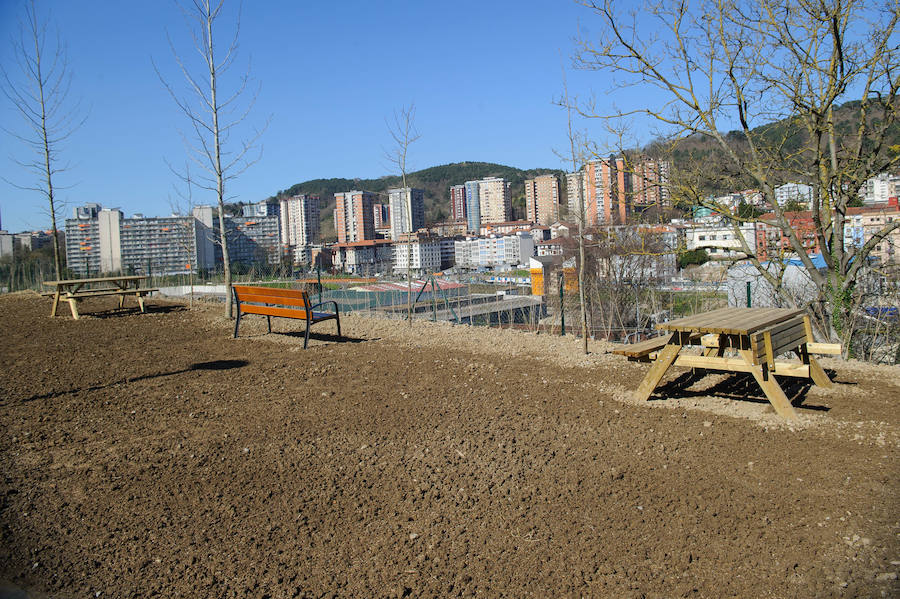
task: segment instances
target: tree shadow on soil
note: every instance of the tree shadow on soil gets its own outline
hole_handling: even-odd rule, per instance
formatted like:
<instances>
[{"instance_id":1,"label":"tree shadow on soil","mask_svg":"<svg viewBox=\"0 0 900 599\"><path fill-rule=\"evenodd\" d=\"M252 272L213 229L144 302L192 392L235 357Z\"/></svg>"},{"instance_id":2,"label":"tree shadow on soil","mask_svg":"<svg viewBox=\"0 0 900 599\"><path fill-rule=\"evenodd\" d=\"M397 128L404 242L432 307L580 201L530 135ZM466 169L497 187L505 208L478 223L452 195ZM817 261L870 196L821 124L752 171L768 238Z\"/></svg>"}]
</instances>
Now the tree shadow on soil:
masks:
<instances>
[{"instance_id":1,"label":"tree shadow on soil","mask_svg":"<svg viewBox=\"0 0 900 599\"><path fill-rule=\"evenodd\" d=\"M106 384L92 386L83 388L49 392L21 399L22 403L42 399L48 399L70 394L98 391L121 384L125 384L198 371L221 371L239 368L249 365L247 360L238 359L236 360L218 360L195 363L186 368L178 370L142 375L134 377L129 377Z\"/></svg>"},{"instance_id":2,"label":"tree shadow on soil","mask_svg":"<svg viewBox=\"0 0 900 599\"><path fill-rule=\"evenodd\" d=\"M701 370L697 372L690 371L682 374L655 390L654 395L661 395L665 398L691 398L709 396L725 397L729 399L751 403L769 404L769 401L751 373L731 373L711 386L694 391L690 387L708 375ZM807 395L813 384L811 379L795 377L778 377L778 383L794 407L801 408L806 410L828 412L831 408L825 405L806 404ZM826 374L834 381L836 372L826 369Z\"/></svg>"}]
</instances>

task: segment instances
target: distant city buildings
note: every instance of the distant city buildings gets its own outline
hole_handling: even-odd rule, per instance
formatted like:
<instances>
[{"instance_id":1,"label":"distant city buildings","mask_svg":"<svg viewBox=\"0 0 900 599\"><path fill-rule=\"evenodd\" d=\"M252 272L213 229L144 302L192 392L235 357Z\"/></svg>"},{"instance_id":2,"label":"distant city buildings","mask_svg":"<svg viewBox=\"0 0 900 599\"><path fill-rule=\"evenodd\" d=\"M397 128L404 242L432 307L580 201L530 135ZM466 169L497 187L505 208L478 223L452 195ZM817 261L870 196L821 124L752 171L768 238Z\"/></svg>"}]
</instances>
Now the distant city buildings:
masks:
<instances>
[{"instance_id":1,"label":"distant city buildings","mask_svg":"<svg viewBox=\"0 0 900 599\"><path fill-rule=\"evenodd\" d=\"M377 195L371 192L354 190L335 194L334 225L338 242L342 244L372 240L376 239L373 208L377 200Z\"/></svg>"},{"instance_id":2,"label":"distant city buildings","mask_svg":"<svg viewBox=\"0 0 900 599\"><path fill-rule=\"evenodd\" d=\"M775 188L775 196L777 204L782 207L791 206L804 210L810 208L812 200L812 187L801 183L787 183Z\"/></svg>"},{"instance_id":3,"label":"distant city buildings","mask_svg":"<svg viewBox=\"0 0 900 599\"><path fill-rule=\"evenodd\" d=\"M463 183L462 185L455 185L450 187L450 221L466 221L466 187Z\"/></svg>"},{"instance_id":4,"label":"distant city buildings","mask_svg":"<svg viewBox=\"0 0 900 599\"><path fill-rule=\"evenodd\" d=\"M528 264L531 257L569 259L574 253L573 222L559 222L560 178L552 173L524 181L526 220L512 221L510 182L494 176L449 187L451 220L426 227L424 190L412 188L387 189L388 203L381 204L377 193L356 190L335 194L334 223L338 243L330 247L320 247L320 198L303 194L242 206L241 215L224 218L231 260L236 264L277 264L288 254L294 264L307 262L322 252L339 269L362 275L406 271L407 265L418 274L441 271L455 264L462 269L506 269ZM669 162L642 158L613 157L589 162L579 172L566 174L567 200L570 216L576 216L583 208L592 248L603 242L611 249L623 240L633 243L664 239L666 249L677 236L679 250L705 250L711 258L735 261L753 253L762 260L795 254L795 249L771 212L736 228L726 218L744 204L767 210L759 191L745 190L708 198L707 207L669 225L651 227L629 223L629 215L646 208L669 207ZM105 273L178 274L193 270L220 270L222 263L217 208L198 205L191 214L149 218L139 214L127 219L120 209L90 203L74 208L73 218L65 220L65 244L68 266L74 275L93 276ZM900 177L884 173L867 181L858 193L867 207L847 209L843 240L847 247L861 247L885 226L900 219L896 195ZM807 253L820 253L813 214L805 210L785 210L785 217ZM808 207L813 191L811 187L795 181L775 188L776 202L783 207ZM9 234L0 230L0 256L8 255L16 248L36 247L51 240L48 233ZM658 277L670 271L671 260L658 261L613 260L607 268L628 268L642 276ZM898 229L874 245L871 257L883 263L897 263L900 233Z\"/></svg>"},{"instance_id":5,"label":"distant city buildings","mask_svg":"<svg viewBox=\"0 0 900 599\"><path fill-rule=\"evenodd\" d=\"M491 177L478 180L478 186L480 213L480 223L497 223L511 220L511 202L510 183L503 178Z\"/></svg>"},{"instance_id":6,"label":"distant city buildings","mask_svg":"<svg viewBox=\"0 0 900 599\"><path fill-rule=\"evenodd\" d=\"M584 171L577 171L566 175L567 206L568 208L569 218L574 219L577 221L580 217L584 201Z\"/></svg>"},{"instance_id":7,"label":"distant city buildings","mask_svg":"<svg viewBox=\"0 0 900 599\"><path fill-rule=\"evenodd\" d=\"M478 232L481 225L481 209L479 189L479 183L476 181L468 181L464 183L465 193L467 227L469 232Z\"/></svg>"},{"instance_id":8,"label":"distant city buildings","mask_svg":"<svg viewBox=\"0 0 900 599\"><path fill-rule=\"evenodd\" d=\"M383 238L390 237L391 222L390 211L390 204L375 204L373 207L373 219L375 231L377 236L379 235Z\"/></svg>"},{"instance_id":9,"label":"distant city buildings","mask_svg":"<svg viewBox=\"0 0 900 599\"><path fill-rule=\"evenodd\" d=\"M308 247L319 243L320 227L320 200L318 196L312 196L304 194L281 198L278 202L278 213L280 217L280 234L285 253L292 257L292 261L297 263L306 262L309 254Z\"/></svg>"},{"instance_id":10,"label":"distant city buildings","mask_svg":"<svg viewBox=\"0 0 900 599\"><path fill-rule=\"evenodd\" d=\"M408 263L413 273L422 274L435 272L441 270L441 239L418 233L402 234L394 244L393 270L396 274L406 272Z\"/></svg>"},{"instance_id":11,"label":"distant city buildings","mask_svg":"<svg viewBox=\"0 0 900 599\"><path fill-rule=\"evenodd\" d=\"M536 177L525 181L526 219L533 223L548 225L559 221L559 178L553 174L549 174Z\"/></svg>"},{"instance_id":12,"label":"distant city buildings","mask_svg":"<svg viewBox=\"0 0 900 599\"><path fill-rule=\"evenodd\" d=\"M876 206L869 206L857 208L848 208L844 232L844 241L846 246L859 248L867 242L882 228L891 223L900 221L900 209L895 195L886 202ZM900 229L896 229L879 241L872 250L869 256L884 264L900 262Z\"/></svg>"},{"instance_id":13,"label":"distant city buildings","mask_svg":"<svg viewBox=\"0 0 900 599\"><path fill-rule=\"evenodd\" d=\"M216 241L218 237L217 211L208 206L197 207L190 216L146 217L139 215L126 219L120 209L103 209L98 203L75 208L74 218L65 220L67 267L79 276L93 276L103 273L120 272L142 274L182 274L194 269L214 270L222 266L221 246ZM225 217L230 259L235 263L278 263L280 255L279 217L273 216Z\"/></svg>"},{"instance_id":14,"label":"distant city buildings","mask_svg":"<svg viewBox=\"0 0 900 599\"><path fill-rule=\"evenodd\" d=\"M530 232L524 231L503 235L492 235L477 238L471 237L455 242L456 265L461 268L476 269L482 268L513 267L524 264L528 265L528 260L534 253L535 242Z\"/></svg>"},{"instance_id":15,"label":"distant city buildings","mask_svg":"<svg viewBox=\"0 0 900 599\"><path fill-rule=\"evenodd\" d=\"M567 175L569 211L577 216L580 212L579 199L583 202L586 226L625 224L636 209L642 211L652 207L669 207L671 203L668 187L670 162L647 158L629 159L622 157L611 157L588 162L580 173L571 173ZM581 198L577 196L579 178L581 183Z\"/></svg>"},{"instance_id":16,"label":"distant city buildings","mask_svg":"<svg viewBox=\"0 0 900 599\"><path fill-rule=\"evenodd\" d=\"M736 232L733 224L724 219L716 219L711 222L697 222L681 225L676 228L683 238L683 244L686 250L705 250L711 258L742 258L749 255L742 250L741 237L746 241L750 254L755 253L757 223L747 223L740 225Z\"/></svg>"},{"instance_id":17,"label":"distant city buildings","mask_svg":"<svg viewBox=\"0 0 900 599\"><path fill-rule=\"evenodd\" d=\"M584 168L583 185L585 213L585 224L589 226L619 224L625 224L631 209L629 200L632 190L632 180L626 169L625 160L621 158L611 158L607 160L598 160L587 163Z\"/></svg>"},{"instance_id":18,"label":"distant city buildings","mask_svg":"<svg viewBox=\"0 0 900 599\"><path fill-rule=\"evenodd\" d=\"M887 204L892 198L895 199L900 195L900 174L882 173L869 179L860 191L860 195L864 204L869 206L876 204Z\"/></svg>"},{"instance_id":19,"label":"distant city buildings","mask_svg":"<svg viewBox=\"0 0 900 599\"><path fill-rule=\"evenodd\" d=\"M334 253L333 263L336 268L344 272L364 276L372 276L390 271L393 264L394 252L392 240L376 239L357 242L339 243L332 246Z\"/></svg>"},{"instance_id":20,"label":"distant city buildings","mask_svg":"<svg viewBox=\"0 0 900 599\"><path fill-rule=\"evenodd\" d=\"M391 239L395 241L400 239L401 235L408 233L414 233L425 226L424 189L406 188L396 188L388 190L390 209Z\"/></svg>"},{"instance_id":21,"label":"distant city buildings","mask_svg":"<svg viewBox=\"0 0 900 599\"><path fill-rule=\"evenodd\" d=\"M641 209L667 207L671 206L669 188L670 163L668 161L645 158L636 161L632 166L632 182L633 204L635 209Z\"/></svg>"}]
</instances>

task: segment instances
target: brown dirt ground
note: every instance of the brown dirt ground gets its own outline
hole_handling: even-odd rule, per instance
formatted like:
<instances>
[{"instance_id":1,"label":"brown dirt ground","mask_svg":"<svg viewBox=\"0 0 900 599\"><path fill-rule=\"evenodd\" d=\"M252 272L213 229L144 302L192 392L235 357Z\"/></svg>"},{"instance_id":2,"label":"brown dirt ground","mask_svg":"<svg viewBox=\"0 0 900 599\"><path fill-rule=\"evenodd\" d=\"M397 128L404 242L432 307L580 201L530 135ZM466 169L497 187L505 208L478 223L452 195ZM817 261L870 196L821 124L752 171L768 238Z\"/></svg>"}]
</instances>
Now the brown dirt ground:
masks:
<instances>
[{"instance_id":1,"label":"brown dirt ground","mask_svg":"<svg viewBox=\"0 0 900 599\"><path fill-rule=\"evenodd\" d=\"M432 324L343 317L346 341L333 337L333 322L320 324L308 350L302 350L301 322L278 320L270 336L262 318L249 316L237 341L217 306L196 309L152 299L150 313L113 309L106 298L84 303L82 319L48 318L49 300L29 293L0 297L3 339L0 387L0 597L25 589L30 597L443 597L447 596L580 597L816 597L897 596L900 592L900 477L900 369L826 360L838 383L832 391L795 385L789 392L802 401L800 423L784 426L754 387L738 376L712 376L685 390L671 384L653 401L637 405L628 398L648 368L606 353L608 346L596 343L586 358L573 338Z\"/></svg>"}]
</instances>

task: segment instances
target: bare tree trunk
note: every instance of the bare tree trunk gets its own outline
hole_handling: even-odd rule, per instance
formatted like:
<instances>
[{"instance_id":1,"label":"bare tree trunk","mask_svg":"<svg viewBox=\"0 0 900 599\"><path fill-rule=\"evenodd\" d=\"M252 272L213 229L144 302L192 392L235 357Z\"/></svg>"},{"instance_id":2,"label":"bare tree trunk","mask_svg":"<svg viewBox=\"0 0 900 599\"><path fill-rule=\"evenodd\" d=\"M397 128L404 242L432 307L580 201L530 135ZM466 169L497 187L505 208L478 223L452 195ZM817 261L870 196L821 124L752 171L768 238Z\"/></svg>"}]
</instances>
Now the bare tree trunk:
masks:
<instances>
[{"instance_id":1,"label":"bare tree trunk","mask_svg":"<svg viewBox=\"0 0 900 599\"><path fill-rule=\"evenodd\" d=\"M407 177L407 158L409 146L421 137L415 129L414 121L415 115L415 106L411 104L407 107L401 108L399 112L394 113L393 123L388 123L389 132L394 142L395 147L393 152L388 154L388 158L400 171L403 189L402 193L406 194L407 216L407 263L406 267L408 324L412 326L413 309L412 290L412 240L413 236L412 191L408 186ZM421 246L419 252L421 258Z\"/></svg>"},{"instance_id":2,"label":"bare tree trunk","mask_svg":"<svg viewBox=\"0 0 900 599\"><path fill-rule=\"evenodd\" d=\"M586 215L581 185L578 186L576 206L577 214L579 263L577 276L578 280L581 323L582 328L583 350L584 354L589 354L587 330L588 332L585 289L585 243L584 232ZM577 172L579 168L578 154L576 150L576 136L572 124L572 107L569 98L565 72L563 68L563 79L564 99L567 115L568 136L570 144L570 155L572 163L573 172Z\"/></svg>"},{"instance_id":3,"label":"bare tree trunk","mask_svg":"<svg viewBox=\"0 0 900 599\"><path fill-rule=\"evenodd\" d=\"M157 74L171 96L190 122L197 139L193 145L186 142L191 159L206 174L192 179L188 173L178 175L189 185L196 185L215 193L218 207L219 242L222 252L225 288L225 316L231 318L233 313L231 288L232 278L230 257L225 219L226 185L228 181L237 177L258 160L260 155L248 159L248 154L257 148L257 143L266 127L259 130L249 139L240 141L238 150L230 152L222 147L232 130L243 122L255 103L256 94L244 109L238 109L235 103L245 92L249 81L249 70L241 77L238 89L221 101L219 94L219 77L232 65L237 49L237 33L224 52L224 59L216 63L217 49L214 39L215 24L223 9L226 0L216 0L214 7L210 0L195 0L189 6L182 7L190 26L198 29L192 32L196 50L203 58L206 69L203 76L208 77L208 90L192 75L179 54L172 46L173 54L185 78L193 100L181 98L157 69ZM237 15L235 28L236 32L240 30L240 15Z\"/></svg>"},{"instance_id":4,"label":"bare tree trunk","mask_svg":"<svg viewBox=\"0 0 900 599\"><path fill-rule=\"evenodd\" d=\"M69 111L66 106L71 79L65 49L59 41L48 47L46 43L46 24L39 20L34 0L26 6L25 19L21 24L19 39L13 41L13 51L20 69L20 80L16 80L0 65L2 92L20 113L27 129L20 134L8 129L7 131L41 157L33 160L16 162L34 175L39 182L29 185L21 185L8 181L13 186L22 190L38 192L46 198L53 239L54 264L56 279L63 279L62 255L57 224L57 202L54 176L67 168L58 164L57 157L61 144L83 124L84 118L79 119L77 102ZM45 61L47 52L52 55Z\"/></svg>"}]
</instances>

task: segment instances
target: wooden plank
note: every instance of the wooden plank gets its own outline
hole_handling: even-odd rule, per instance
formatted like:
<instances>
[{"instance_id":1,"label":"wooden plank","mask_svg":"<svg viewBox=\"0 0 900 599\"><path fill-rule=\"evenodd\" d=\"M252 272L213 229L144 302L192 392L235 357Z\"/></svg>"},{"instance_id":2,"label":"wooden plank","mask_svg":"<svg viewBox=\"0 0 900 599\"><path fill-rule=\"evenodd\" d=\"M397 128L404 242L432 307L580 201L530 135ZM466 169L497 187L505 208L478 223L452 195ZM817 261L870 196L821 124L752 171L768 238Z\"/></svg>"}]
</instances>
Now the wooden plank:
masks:
<instances>
[{"instance_id":1,"label":"wooden plank","mask_svg":"<svg viewBox=\"0 0 900 599\"><path fill-rule=\"evenodd\" d=\"M804 315L803 319L804 321L804 326L806 331L808 343L814 341L814 337L811 325L811 321L809 315Z\"/></svg>"},{"instance_id":2,"label":"wooden plank","mask_svg":"<svg viewBox=\"0 0 900 599\"><path fill-rule=\"evenodd\" d=\"M794 318L788 321L749 335L751 348L757 361L771 364L774 358L781 354L792 350L806 340L806 332L801 318Z\"/></svg>"},{"instance_id":3,"label":"wooden plank","mask_svg":"<svg viewBox=\"0 0 900 599\"><path fill-rule=\"evenodd\" d=\"M683 331L705 333L747 334L767 327L802 313L803 310L774 308L723 308L706 313L690 316L660 324L661 329L672 331Z\"/></svg>"},{"instance_id":4,"label":"wooden plank","mask_svg":"<svg viewBox=\"0 0 900 599\"><path fill-rule=\"evenodd\" d=\"M806 346L809 353L831 355L840 355L842 352L842 345L838 343L807 342Z\"/></svg>"},{"instance_id":5,"label":"wooden plank","mask_svg":"<svg viewBox=\"0 0 900 599\"><path fill-rule=\"evenodd\" d=\"M46 286L72 286L77 285L81 286L87 284L115 282L123 282L125 283L135 281L144 280L148 278L146 275L123 275L121 276L115 276L77 279L69 279L49 281L44 281L42 284Z\"/></svg>"},{"instance_id":6,"label":"wooden plank","mask_svg":"<svg viewBox=\"0 0 900 599\"><path fill-rule=\"evenodd\" d=\"M240 308L242 314L254 314L268 316L272 316L306 320L306 311L301 309L272 306L260 306L253 304L242 304ZM319 322L333 318L337 318L337 314L324 312L312 312L310 316L313 323Z\"/></svg>"},{"instance_id":7,"label":"wooden plank","mask_svg":"<svg viewBox=\"0 0 900 599\"><path fill-rule=\"evenodd\" d=\"M240 309L242 314L254 314L299 319L306 319L306 311L301 309L270 306L260 306L253 304L246 304L242 303Z\"/></svg>"},{"instance_id":8,"label":"wooden plank","mask_svg":"<svg viewBox=\"0 0 900 599\"><path fill-rule=\"evenodd\" d=\"M66 294L66 297L78 299L84 298L108 296L143 295L158 291L158 288L134 288L130 289L120 289L98 290L85 290Z\"/></svg>"},{"instance_id":9,"label":"wooden plank","mask_svg":"<svg viewBox=\"0 0 900 599\"><path fill-rule=\"evenodd\" d=\"M648 400L653 391L665 373L675 360L682 346L674 343L669 343L660 352L657 358L635 392L635 398L639 401L643 401Z\"/></svg>"},{"instance_id":10,"label":"wooden plank","mask_svg":"<svg viewBox=\"0 0 900 599\"><path fill-rule=\"evenodd\" d=\"M665 346L671 338L672 334L658 337L633 344L621 345L614 349L612 353L629 357L642 357Z\"/></svg>"},{"instance_id":11,"label":"wooden plank","mask_svg":"<svg viewBox=\"0 0 900 599\"><path fill-rule=\"evenodd\" d=\"M238 294L238 298L242 305L245 303L257 303L262 304L269 303L283 305L298 306L304 308L309 308L309 303L308 298L302 297L281 297L251 294Z\"/></svg>"},{"instance_id":12,"label":"wooden plank","mask_svg":"<svg viewBox=\"0 0 900 599\"><path fill-rule=\"evenodd\" d=\"M707 334L702 336L701 341L702 345L708 348L719 348L719 335L715 334Z\"/></svg>"},{"instance_id":13,"label":"wooden plank","mask_svg":"<svg viewBox=\"0 0 900 599\"><path fill-rule=\"evenodd\" d=\"M309 294L303 290L258 286L232 285L237 290L239 297L245 294L263 295L271 297L281 297L285 298L298 297Z\"/></svg>"},{"instance_id":14,"label":"wooden plank","mask_svg":"<svg viewBox=\"0 0 900 599\"><path fill-rule=\"evenodd\" d=\"M776 340L773 341L774 354L775 356L792 351L806 341L806 332L801 328L794 331L790 334L785 333Z\"/></svg>"},{"instance_id":15,"label":"wooden plank","mask_svg":"<svg viewBox=\"0 0 900 599\"><path fill-rule=\"evenodd\" d=\"M756 365L748 364L743 358L731 358L684 354L679 354L673 365L690 368L700 368L708 370L735 372L752 372ZM794 362L775 361L773 371L775 375L799 378L810 378L810 368L805 364Z\"/></svg>"},{"instance_id":16,"label":"wooden plank","mask_svg":"<svg viewBox=\"0 0 900 599\"><path fill-rule=\"evenodd\" d=\"M768 328L790 319L802 313L802 310L784 309L769 309L741 322L741 331L748 334Z\"/></svg>"}]
</instances>

